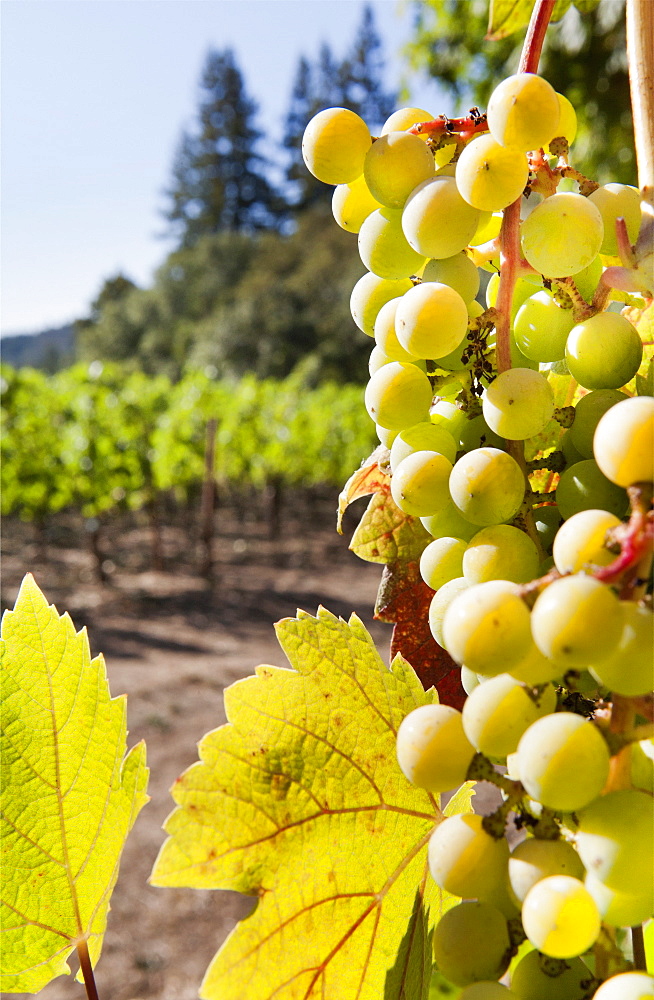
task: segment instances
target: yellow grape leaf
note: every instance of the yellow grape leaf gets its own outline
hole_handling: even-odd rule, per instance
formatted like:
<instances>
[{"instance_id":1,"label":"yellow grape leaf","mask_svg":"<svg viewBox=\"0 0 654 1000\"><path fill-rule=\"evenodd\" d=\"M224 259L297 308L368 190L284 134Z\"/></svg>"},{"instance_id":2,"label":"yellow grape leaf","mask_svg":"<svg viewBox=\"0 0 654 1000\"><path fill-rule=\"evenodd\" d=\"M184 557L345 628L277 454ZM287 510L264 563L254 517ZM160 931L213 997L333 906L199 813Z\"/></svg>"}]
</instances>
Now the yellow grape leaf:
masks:
<instances>
[{"instance_id":1,"label":"yellow grape leaf","mask_svg":"<svg viewBox=\"0 0 654 1000\"><path fill-rule=\"evenodd\" d=\"M394 502L389 491L374 494L354 533L349 548L360 558L365 561L387 564L399 562L404 563L417 560L431 538L419 519L400 510Z\"/></svg>"},{"instance_id":2,"label":"yellow grape leaf","mask_svg":"<svg viewBox=\"0 0 654 1000\"><path fill-rule=\"evenodd\" d=\"M117 877L120 855L127 835L147 798L146 789L148 773L143 742L126 754L125 696L111 699L102 656L91 659L85 630L76 633L69 615L59 616L29 575L23 581L14 610L5 613L2 624L3 654L0 672L2 680L2 924L3 928L1 989L11 992L37 992L55 977L70 972L67 959L79 941L86 941L93 965L101 951L111 893Z\"/></svg>"},{"instance_id":3,"label":"yellow grape leaf","mask_svg":"<svg viewBox=\"0 0 654 1000\"><path fill-rule=\"evenodd\" d=\"M434 922L456 899L441 892L428 875L426 853L429 836L442 815L435 798L407 782L396 763L395 742L399 722L414 707L437 700L433 689L426 693L409 664L397 655L390 669L384 665L361 621L353 615L347 623L321 608L315 618L303 612L276 625L278 637L293 669L261 665L253 676L234 684L224 692L228 724L207 734L199 745L200 760L179 778L172 791L177 806L164 825L168 834L150 878L154 885L233 889L260 897L254 913L235 928L208 968L199 995L207 1000L290 1000L331 997L341 1000L422 1000L427 997L432 964L430 939ZM463 786L447 811L470 811L471 787Z\"/></svg>"}]
</instances>

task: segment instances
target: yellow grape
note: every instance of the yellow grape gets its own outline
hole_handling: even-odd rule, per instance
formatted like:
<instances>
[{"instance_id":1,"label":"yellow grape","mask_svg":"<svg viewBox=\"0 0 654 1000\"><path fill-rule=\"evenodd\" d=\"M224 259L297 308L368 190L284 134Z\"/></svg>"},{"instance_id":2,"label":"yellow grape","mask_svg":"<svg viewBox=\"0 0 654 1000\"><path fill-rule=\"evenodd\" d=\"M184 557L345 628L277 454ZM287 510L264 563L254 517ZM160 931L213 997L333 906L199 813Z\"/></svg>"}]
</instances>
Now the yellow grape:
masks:
<instances>
[{"instance_id":1,"label":"yellow grape","mask_svg":"<svg viewBox=\"0 0 654 1000\"><path fill-rule=\"evenodd\" d=\"M617 645L622 631L622 619L620 603L612 590L594 577L581 573L556 579L540 593L532 609L531 624L535 642L543 654L560 665L562 670L584 668L590 663L599 663L610 656Z\"/></svg>"},{"instance_id":2,"label":"yellow grape","mask_svg":"<svg viewBox=\"0 0 654 1000\"><path fill-rule=\"evenodd\" d=\"M393 131L380 136L371 146L365 158L364 171L366 182L372 194L382 205L392 208L402 208L411 192L424 181L433 176L435 169L434 159L431 150L420 137L401 131Z\"/></svg>"},{"instance_id":3,"label":"yellow grape","mask_svg":"<svg viewBox=\"0 0 654 1000\"><path fill-rule=\"evenodd\" d=\"M385 303L380 309L374 324L374 335L376 344L390 360L406 362L411 362L415 360L414 356L405 350L399 342L395 330L395 317L398 304L401 300L400 295Z\"/></svg>"},{"instance_id":4,"label":"yellow grape","mask_svg":"<svg viewBox=\"0 0 654 1000\"><path fill-rule=\"evenodd\" d=\"M395 131L402 131L410 129L415 125L424 122L432 121L434 117L431 113L419 108L409 107L400 109L391 114L384 124L381 130L382 135ZM424 133L425 140L429 137L429 133Z\"/></svg>"},{"instance_id":5,"label":"yellow grape","mask_svg":"<svg viewBox=\"0 0 654 1000\"><path fill-rule=\"evenodd\" d=\"M616 558L616 554L608 550L605 544L608 531L619 526L622 522L613 514L604 510L591 508L574 514L560 526L553 543L553 556L556 567L561 574L580 572L593 566L606 566Z\"/></svg>"},{"instance_id":6,"label":"yellow grape","mask_svg":"<svg viewBox=\"0 0 654 1000\"><path fill-rule=\"evenodd\" d=\"M413 364L392 361L382 366L371 378L365 390L365 404L369 414L375 423L392 430L405 428L427 418L432 398L432 387L427 375Z\"/></svg>"},{"instance_id":7,"label":"yellow grape","mask_svg":"<svg viewBox=\"0 0 654 1000\"><path fill-rule=\"evenodd\" d=\"M465 201L460 194L454 177L439 175L420 184L410 195L404 208L402 225L409 243L420 253L428 257L440 259L450 257L464 249L476 232L479 222L480 212Z\"/></svg>"},{"instance_id":8,"label":"yellow grape","mask_svg":"<svg viewBox=\"0 0 654 1000\"><path fill-rule=\"evenodd\" d=\"M423 282L414 287L403 296L396 313L396 334L401 345L410 353L423 359L443 357L458 347L466 336L468 325L468 310L460 294L449 286L438 282Z\"/></svg>"},{"instance_id":9,"label":"yellow grape","mask_svg":"<svg viewBox=\"0 0 654 1000\"><path fill-rule=\"evenodd\" d=\"M416 786L434 792L443 792L459 786L464 780L475 750L464 735L460 712L449 706L437 704L422 705L411 712L402 720L397 733L397 757L400 768L407 779Z\"/></svg>"},{"instance_id":10,"label":"yellow grape","mask_svg":"<svg viewBox=\"0 0 654 1000\"><path fill-rule=\"evenodd\" d=\"M524 658L532 644L528 608L519 595L519 586L507 581L495 580L471 586L453 599L445 612L442 629L445 647L458 664L464 664L473 671L490 677L504 672Z\"/></svg>"},{"instance_id":11,"label":"yellow grape","mask_svg":"<svg viewBox=\"0 0 654 1000\"><path fill-rule=\"evenodd\" d=\"M560 117L555 138L562 137L566 139L569 147L573 142L577 132L577 116L574 107L566 96L557 92L557 98L559 103Z\"/></svg>"},{"instance_id":12,"label":"yellow grape","mask_svg":"<svg viewBox=\"0 0 654 1000\"><path fill-rule=\"evenodd\" d=\"M626 972L611 977L603 983L594 995L593 1000L648 1000L654 996L654 977L642 972Z\"/></svg>"},{"instance_id":13,"label":"yellow grape","mask_svg":"<svg viewBox=\"0 0 654 1000\"><path fill-rule=\"evenodd\" d=\"M552 875L567 875L582 880L585 874L584 866L577 852L571 844L561 839L555 840L547 840L529 837L514 848L508 861L508 874L511 892L521 904L530 890L539 880Z\"/></svg>"},{"instance_id":14,"label":"yellow grape","mask_svg":"<svg viewBox=\"0 0 654 1000\"><path fill-rule=\"evenodd\" d=\"M522 250L529 264L538 272L548 278L573 276L590 264L598 254L605 233L601 215L596 206L586 198L576 193L562 192L545 198L530 214L521 225Z\"/></svg>"},{"instance_id":15,"label":"yellow grape","mask_svg":"<svg viewBox=\"0 0 654 1000\"><path fill-rule=\"evenodd\" d=\"M654 478L654 396L638 396L621 401L607 411L600 419L594 434L593 447L596 462L603 474L615 484L626 487L638 482L652 482Z\"/></svg>"},{"instance_id":16,"label":"yellow grape","mask_svg":"<svg viewBox=\"0 0 654 1000\"><path fill-rule=\"evenodd\" d=\"M429 260L422 273L423 281L431 281L446 284L455 289L461 296L466 304L470 306L479 290L480 278L478 269L464 251L447 258Z\"/></svg>"},{"instance_id":17,"label":"yellow grape","mask_svg":"<svg viewBox=\"0 0 654 1000\"><path fill-rule=\"evenodd\" d=\"M559 133L560 107L556 91L544 78L532 73L518 73L503 80L494 90L488 103L487 113L489 130L496 141L505 146L516 146L522 151L534 150L545 146Z\"/></svg>"},{"instance_id":18,"label":"yellow grape","mask_svg":"<svg viewBox=\"0 0 654 1000\"><path fill-rule=\"evenodd\" d=\"M597 906L593 898L580 880L566 875L553 875L538 881L528 892L522 907L522 923L528 938L540 952L551 957L567 959L579 956L589 949L597 939L601 928L601 920Z\"/></svg>"},{"instance_id":19,"label":"yellow grape","mask_svg":"<svg viewBox=\"0 0 654 1000\"><path fill-rule=\"evenodd\" d=\"M332 213L337 224L343 229L352 233L358 233L364 221L372 212L382 206L371 194L365 182L365 178L362 175L348 184L341 184L335 187L332 198Z\"/></svg>"},{"instance_id":20,"label":"yellow grape","mask_svg":"<svg viewBox=\"0 0 654 1000\"><path fill-rule=\"evenodd\" d=\"M633 186L615 183L610 183L599 188L589 195L589 200L599 209L604 225L604 239L600 248L601 253L613 256L618 253L616 229L616 220L619 216L624 218L630 243L635 243L638 237L642 218L641 209L641 197L639 189Z\"/></svg>"},{"instance_id":21,"label":"yellow grape","mask_svg":"<svg viewBox=\"0 0 654 1000\"><path fill-rule=\"evenodd\" d=\"M415 251L408 243L402 229L401 211L387 208L381 208L371 213L362 224L358 239L359 254L364 265L368 270L382 278L393 279L407 278L417 272L425 263L426 258Z\"/></svg>"},{"instance_id":22,"label":"yellow grape","mask_svg":"<svg viewBox=\"0 0 654 1000\"><path fill-rule=\"evenodd\" d=\"M502 523L515 517L523 502L526 486L525 477L520 467L513 457L495 447L474 448L455 463L450 480L450 492L454 502L467 520L482 527Z\"/></svg>"},{"instance_id":23,"label":"yellow grape","mask_svg":"<svg viewBox=\"0 0 654 1000\"><path fill-rule=\"evenodd\" d=\"M499 436L509 440L524 440L541 433L549 422L554 411L554 394L550 384L542 373L526 368L514 367L498 375L484 391L482 399L482 412L488 426Z\"/></svg>"},{"instance_id":24,"label":"yellow grape","mask_svg":"<svg viewBox=\"0 0 654 1000\"><path fill-rule=\"evenodd\" d=\"M485 134L469 142L463 150L456 165L456 184L463 198L471 205L483 211L495 212L500 211L515 201L523 193L529 177L529 170L526 156L524 152L514 147L500 145L491 135Z\"/></svg>"},{"instance_id":25,"label":"yellow grape","mask_svg":"<svg viewBox=\"0 0 654 1000\"><path fill-rule=\"evenodd\" d=\"M366 156L371 146L372 141L368 127L360 116L345 108L330 108L320 112L311 119L305 130L302 142L302 152L305 164L311 173L319 180L327 184L337 185L354 181L363 173Z\"/></svg>"},{"instance_id":26,"label":"yellow grape","mask_svg":"<svg viewBox=\"0 0 654 1000\"><path fill-rule=\"evenodd\" d=\"M591 664L589 669L592 676L601 684L616 693L628 697L646 696L654 686L654 618L651 610L632 601L621 601L622 620L622 632L614 652L599 664Z\"/></svg>"},{"instance_id":27,"label":"yellow grape","mask_svg":"<svg viewBox=\"0 0 654 1000\"><path fill-rule=\"evenodd\" d=\"M374 324L380 309L389 300L402 295L414 286L408 277L398 280L382 278L368 271L357 281L353 288L350 299L350 308L352 317L359 329L370 337L374 337Z\"/></svg>"},{"instance_id":28,"label":"yellow grape","mask_svg":"<svg viewBox=\"0 0 654 1000\"><path fill-rule=\"evenodd\" d=\"M432 877L440 888L459 897L476 898L498 887L505 877L509 855L508 843L504 838L496 839L484 830L482 816L470 813L445 818L436 828L429 841L428 862Z\"/></svg>"},{"instance_id":29,"label":"yellow grape","mask_svg":"<svg viewBox=\"0 0 654 1000\"><path fill-rule=\"evenodd\" d=\"M437 513L445 507L449 498L447 484L452 465L447 458L438 452L430 450L413 451L396 466L391 479L391 494L398 507L406 513L419 517Z\"/></svg>"}]
</instances>

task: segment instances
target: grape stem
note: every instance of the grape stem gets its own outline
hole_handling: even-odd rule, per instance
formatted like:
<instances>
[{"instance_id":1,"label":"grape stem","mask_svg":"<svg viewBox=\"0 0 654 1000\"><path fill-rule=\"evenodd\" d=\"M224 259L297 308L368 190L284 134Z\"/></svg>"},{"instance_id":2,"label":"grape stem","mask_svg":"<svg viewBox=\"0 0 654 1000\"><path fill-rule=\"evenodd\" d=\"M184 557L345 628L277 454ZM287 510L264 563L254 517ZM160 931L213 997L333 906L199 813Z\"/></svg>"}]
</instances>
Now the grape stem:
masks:
<instances>
[{"instance_id":1,"label":"grape stem","mask_svg":"<svg viewBox=\"0 0 654 1000\"><path fill-rule=\"evenodd\" d=\"M478 114L457 118L448 118L444 114L433 120L419 123L407 130L411 134L428 134L433 139L449 135L458 135L467 139L478 133L487 132L488 128L485 115Z\"/></svg>"}]
</instances>

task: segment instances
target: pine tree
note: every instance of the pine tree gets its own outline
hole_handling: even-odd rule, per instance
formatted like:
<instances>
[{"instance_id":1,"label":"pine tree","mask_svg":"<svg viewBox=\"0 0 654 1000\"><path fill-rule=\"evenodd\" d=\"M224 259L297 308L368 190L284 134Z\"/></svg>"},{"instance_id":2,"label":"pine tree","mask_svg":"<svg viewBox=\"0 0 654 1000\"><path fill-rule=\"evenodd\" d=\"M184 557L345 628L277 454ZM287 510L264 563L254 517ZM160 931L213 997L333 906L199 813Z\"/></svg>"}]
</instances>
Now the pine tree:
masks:
<instances>
[{"instance_id":1,"label":"pine tree","mask_svg":"<svg viewBox=\"0 0 654 1000\"><path fill-rule=\"evenodd\" d=\"M285 207L266 175L266 161L256 148L263 134L255 125L257 105L248 95L232 49L221 52L210 50L201 77L201 97L196 129L183 133L172 169L172 184L167 193L171 205L164 214L171 224L171 229L186 247L193 244L202 236L223 231L249 232L278 226Z\"/></svg>"},{"instance_id":2,"label":"pine tree","mask_svg":"<svg viewBox=\"0 0 654 1000\"><path fill-rule=\"evenodd\" d=\"M383 85L384 65L381 39L376 29L372 8L367 4L363 11L362 19L351 50L340 68L345 106L359 114L375 134L396 108L397 94L385 90Z\"/></svg>"}]
</instances>

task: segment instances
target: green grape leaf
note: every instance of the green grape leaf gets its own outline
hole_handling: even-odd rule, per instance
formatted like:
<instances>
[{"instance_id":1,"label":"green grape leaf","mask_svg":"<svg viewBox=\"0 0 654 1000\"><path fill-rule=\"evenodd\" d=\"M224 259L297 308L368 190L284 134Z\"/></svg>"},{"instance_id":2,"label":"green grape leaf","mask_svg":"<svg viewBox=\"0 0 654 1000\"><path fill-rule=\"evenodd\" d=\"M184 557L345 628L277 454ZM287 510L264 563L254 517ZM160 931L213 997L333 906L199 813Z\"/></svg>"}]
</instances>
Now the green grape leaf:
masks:
<instances>
[{"instance_id":1,"label":"green grape leaf","mask_svg":"<svg viewBox=\"0 0 654 1000\"><path fill-rule=\"evenodd\" d=\"M155 864L150 881L159 886L233 889L259 898L253 914L236 928L208 967L199 995L207 1000L234 1000L247 987L247 1000L291 1000L338 996L340 1000L426 1000L432 964L430 940L433 923L456 900L439 890L427 874L426 851L428 839L441 814L434 796L409 784L395 761L395 738L400 721L414 707L437 700L435 691L425 692L410 665L399 656L386 668L362 622L353 615L347 623L321 608L315 618L303 612L276 625L278 638L292 669L264 665L257 668L256 675L237 682L225 691L226 725L207 734L199 744L200 760L181 776L171 790L177 806L164 825L169 835ZM464 786L448 805L448 812L470 811L471 787Z\"/></svg>"},{"instance_id":2,"label":"green grape leaf","mask_svg":"<svg viewBox=\"0 0 654 1000\"><path fill-rule=\"evenodd\" d=\"M534 4L532 0L491 0L489 11L489 24L486 39L496 41L504 38L516 32L524 29L529 23ZM552 23L560 20L571 6L575 6L581 13L588 13L596 7L600 0L556 0L551 18Z\"/></svg>"},{"instance_id":3,"label":"green grape leaf","mask_svg":"<svg viewBox=\"0 0 654 1000\"><path fill-rule=\"evenodd\" d=\"M431 538L419 519L403 512L397 507L388 491L375 493L355 531L350 544L350 549L364 561L384 563L407 562L416 561Z\"/></svg>"},{"instance_id":4,"label":"green grape leaf","mask_svg":"<svg viewBox=\"0 0 654 1000\"><path fill-rule=\"evenodd\" d=\"M2 756L3 766L2 821L3 861L2 916L4 931L2 989L11 992L37 992L57 976L70 972L67 959L79 941L86 941L93 965L101 951L111 893L117 877L120 856L127 834L148 798L144 743L139 744L126 754L126 697L111 698L102 656L91 659L85 630L76 633L69 615L58 616L29 574L23 581L14 610L5 613L2 624Z\"/></svg>"}]
</instances>

